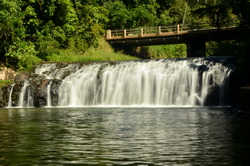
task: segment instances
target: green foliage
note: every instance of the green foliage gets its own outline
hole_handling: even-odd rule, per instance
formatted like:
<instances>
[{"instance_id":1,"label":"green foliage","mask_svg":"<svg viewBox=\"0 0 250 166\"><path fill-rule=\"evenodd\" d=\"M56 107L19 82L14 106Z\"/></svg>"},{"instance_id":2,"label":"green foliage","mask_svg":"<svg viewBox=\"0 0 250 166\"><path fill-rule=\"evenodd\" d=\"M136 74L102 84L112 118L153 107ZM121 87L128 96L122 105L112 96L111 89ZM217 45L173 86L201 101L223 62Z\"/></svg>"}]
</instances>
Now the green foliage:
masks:
<instances>
[{"instance_id":1,"label":"green foliage","mask_svg":"<svg viewBox=\"0 0 250 166\"><path fill-rule=\"evenodd\" d=\"M122 1L118 1L114 2L108 1L110 2L105 3L105 8L107 8L109 12L109 21L108 28L113 29L121 29L126 28L126 26L130 23L128 23L130 19L130 13L129 11L123 3Z\"/></svg>"},{"instance_id":2,"label":"green foliage","mask_svg":"<svg viewBox=\"0 0 250 166\"><path fill-rule=\"evenodd\" d=\"M237 18L237 17L234 13L233 15L233 11L234 5L233 7L231 3L230 5L230 1L226 0L223 0L219 1L210 1L199 8L193 11L194 16L195 15L197 15L200 17L208 17L213 26L219 27L218 28L218 29L222 26L230 26Z\"/></svg>"},{"instance_id":3,"label":"green foliage","mask_svg":"<svg viewBox=\"0 0 250 166\"><path fill-rule=\"evenodd\" d=\"M159 21L157 16L156 15L156 9L153 5L149 4L142 4L132 10L131 15L131 23L133 23L129 26L133 27L148 26L157 25Z\"/></svg>"},{"instance_id":4,"label":"green foliage","mask_svg":"<svg viewBox=\"0 0 250 166\"><path fill-rule=\"evenodd\" d=\"M19 42L17 43L16 43L11 46L6 54L7 59L7 63L9 63L9 65L15 64L14 68L22 70L28 70L32 68L33 66L33 65L37 64L42 61L36 55L35 47L32 43L28 42ZM12 62L17 62L15 63Z\"/></svg>"},{"instance_id":5,"label":"green foliage","mask_svg":"<svg viewBox=\"0 0 250 166\"><path fill-rule=\"evenodd\" d=\"M19 23L20 25L20 16L18 15L19 9L18 3L15 1L1 0L0 3L0 61L3 62L6 60L5 55L9 48L11 46L14 41L16 36L15 33L16 32L19 30L18 25ZM23 35L20 31L20 35Z\"/></svg>"},{"instance_id":6,"label":"green foliage","mask_svg":"<svg viewBox=\"0 0 250 166\"><path fill-rule=\"evenodd\" d=\"M169 11L168 10L164 10L160 15L159 25L173 25L174 20L172 16L171 18Z\"/></svg>"},{"instance_id":7,"label":"green foliage","mask_svg":"<svg viewBox=\"0 0 250 166\"><path fill-rule=\"evenodd\" d=\"M107 15L109 10L97 4L101 1L96 1L92 3L79 0L72 1L70 0L43 0L39 1L33 0L25 1L27 0L14 0L10 1L6 0L2 0L0 3L0 57L0 61L8 65L20 70L29 69L34 64L46 59L53 54L57 54L62 49L69 49L78 52L83 52L91 46L97 46L98 40L104 33L105 26L108 21Z\"/></svg>"},{"instance_id":8,"label":"green foliage","mask_svg":"<svg viewBox=\"0 0 250 166\"><path fill-rule=\"evenodd\" d=\"M82 51L91 46L97 46L99 38L104 35L105 31L104 28L108 21L108 10L101 6L95 6L91 4L85 5L84 5L79 2L74 4L76 5L75 9L78 16L78 23L76 27L76 31L74 36L71 37L75 40L77 40L74 42L75 46L74 47ZM68 43L70 45L72 46L72 44Z\"/></svg>"},{"instance_id":9,"label":"green foliage","mask_svg":"<svg viewBox=\"0 0 250 166\"><path fill-rule=\"evenodd\" d=\"M137 58L129 56L119 53L114 53L113 49L111 48L107 42L102 39L98 41L99 45L97 48L93 47L90 48L86 50L87 51L83 54L77 53L71 50L61 50L56 54L52 54L48 56L47 55L47 60L51 62L80 62L99 61L119 61L132 60L137 59Z\"/></svg>"},{"instance_id":10,"label":"green foliage","mask_svg":"<svg viewBox=\"0 0 250 166\"><path fill-rule=\"evenodd\" d=\"M173 4L169 9L170 16L173 18L173 22L176 24L180 24L184 21L182 20L186 17L189 21L190 19L190 7L188 6L186 1L184 0L174 0Z\"/></svg>"},{"instance_id":11,"label":"green foliage","mask_svg":"<svg viewBox=\"0 0 250 166\"><path fill-rule=\"evenodd\" d=\"M153 46L149 46L148 49L149 54L151 58L181 58L186 57L186 45L184 44L178 44L176 45L165 45Z\"/></svg>"},{"instance_id":12,"label":"green foliage","mask_svg":"<svg viewBox=\"0 0 250 166\"><path fill-rule=\"evenodd\" d=\"M244 26L249 26L250 24L250 16L249 18L250 12L250 1L248 0L242 0L238 1L234 0L229 0L230 5L232 6L233 12L233 13L237 15L241 22L241 25Z\"/></svg>"},{"instance_id":13,"label":"green foliage","mask_svg":"<svg viewBox=\"0 0 250 166\"><path fill-rule=\"evenodd\" d=\"M240 24L245 27L250 25L250 0L239 0L241 1L232 0L164 0L68 0L0 0L0 62L17 69L26 70L32 67L33 65L42 61L73 61L116 60L129 59L132 58L113 53L111 48L100 40L105 34L105 29L115 29L132 28L136 27L181 24L187 24L206 23L211 22L219 27L229 25L236 19L240 19ZM245 62L247 51L243 51L249 46L250 37L247 36L240 41L220 44L213 42L208 44L209 55L225 54L237 55L242 63ZM147 53L153 58L182 57L186 56L184 45L172 45L168 46L162 46L146 47ZM240 56L237 54L245 54Z\"/></svg>"},{"instance_id":14,"label":"green foliage","mask_svg":"<svg viewBox=\"0 0 250 166\"><path fill-rule=\"evenodd\" d=\"M212 42L207 42L207 47L206 45L207 51L207 56L237 56L239 55L241 51L242 43L240 43L236 41L232 40L233 41L224 41L218 42L210 41Z\"/></svg>"},{"instance_id":15,"label":"green foliage","mask_svg":"<svg viewBox=\"0 0 250 166\"><path fill-rule=\"evenodd\" d=\"M0 80L0 88L11 85L12 83L13 85L13 81L9 80Z\"/></svg>"}]
</instances>

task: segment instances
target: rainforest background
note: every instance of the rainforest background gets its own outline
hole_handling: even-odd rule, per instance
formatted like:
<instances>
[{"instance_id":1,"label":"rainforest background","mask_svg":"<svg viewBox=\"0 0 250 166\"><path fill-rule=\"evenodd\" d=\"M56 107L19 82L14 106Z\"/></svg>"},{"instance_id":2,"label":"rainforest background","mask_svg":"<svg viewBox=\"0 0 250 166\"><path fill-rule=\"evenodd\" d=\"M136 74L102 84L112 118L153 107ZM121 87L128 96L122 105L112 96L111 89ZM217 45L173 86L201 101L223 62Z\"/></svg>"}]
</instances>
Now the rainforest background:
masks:
<instances>
[{"instance_id":1,"label":"rainforest background","mask_svg":"<svg viewBox=\"0 0 250 166\"><path fill-rule=\"evenodd\" d=\"M236 23L241 27L248 27L250 23L250 0L0 0L0 64L6 66L19 70L29 70L35 64L46 61L80 61L113 60L125 60L134 58L118 53L114 53L111 48L104 40L106 29L116 29L158 26L181 24L196 24L209 23L215 26L230 26ZM235 56L238 58L242 71L249 69L250 37L245 35L241 40L221 42L211 42L207 43L207 56ZM147 58L161 58L184 57L186 49L185 45L169 45L167 46L152 46L144 48L149 56ZM244 76L244 82L249 82L249 76Z\"/></svg>"}]
</instances>

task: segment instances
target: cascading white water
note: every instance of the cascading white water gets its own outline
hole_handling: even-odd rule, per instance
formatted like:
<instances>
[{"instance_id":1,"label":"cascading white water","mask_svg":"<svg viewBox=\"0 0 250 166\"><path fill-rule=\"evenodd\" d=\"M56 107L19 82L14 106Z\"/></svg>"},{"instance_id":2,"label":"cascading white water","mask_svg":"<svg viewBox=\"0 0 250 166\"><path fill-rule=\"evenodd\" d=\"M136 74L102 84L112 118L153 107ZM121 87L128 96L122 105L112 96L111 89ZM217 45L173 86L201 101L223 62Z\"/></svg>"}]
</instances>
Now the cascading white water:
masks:
<instances>
[{"instance_id":1,"label":"cascading white water","mask_svg":"<svg viewBox=\"0 0 250 166\"><path fill-rule=\"evenodd\" d=\"M225 101L224 102L225 96L225 92L227 89L227 82L229 81L230 73L231 75L231 70L221 64L216 64L215 66L209 67L207 71L203 73L202 78L202 93L201 98L205 99L209 91L208 91L210 86L213 85L217 85L219 88L219 105L223 105ZM203 102L200 104L204 104Z\"/></svg>"},{"instance_id":2,"label":"cascading white water","mask_svg":"<svg viewBox=\"0 0 250 166\"><path fill-rule=\"evenodd\" d=\"M49 76L51 75L47 73L50 71L52 71L56 69L56 63L49 63L47 64L42 64L37 66L34 72L36 74L46 76L44 77L48 79L52 77Z\"/></svg>"},{"instance_id":3,"label":"cascading white water","mask_svg":"<svg viewBox=\"0 0 250 166\"><path fill-rule=\"evenodd\" d=\"M52 82L52 80L47 86L47 107L51 107L52 106L51 101L51 97L50 90Z\"/></svg>"},{"instance_id":4,"label":"cascading white water","mask_svg":"<svg viewBox=\"0 0 250 166\"><path fill-rule=\"evenodd\" d=\"M134 61L113 63L106 62L86 65L77 63L59 65L55 63L39 65L35 70L35 74L42 78L49 79L62 80L62 83L59 83L58 98L58 106L69 106L73 107L90 106L179 106L189 106L218 105L222 106L226 104L225 96L227 96L229 78L231 74L231 68L226 66L220 61L207 60L203 58L194 58L196 59L166 60ZM18 107L33 106L33 103L42 103L42 106L52 107L52 102L51 89L52 81L50 81L45 92L40 88L41 96L34 91L38 84L34 84L34 80L29 86L29 81L25 81L19 96ZM54 88L53 97L57 97ZM47 93L47 102L43 99ZM32 89L32 84L35 86ZM211 100L216 101L212 103Z\"/></svg>"},{"instance_id":5,"label":"cascading white water","mask_svg":"<svg viewBox=\"0 0 250 166\"><path fill-rule=\"evenodd\" d=\"M34 72L36 74L43 76L47 79L60 79L64 77L65 75L65 73L71 73L76 72L79 68L79 64L77 63L70 64L65 66L66 67L58 68L56 63L49 63L47 64L41 64L37 66Z\"/></svg>"},{"instance_id":6,"label":"cascading white water","mask_svg":"<svg viewBox=\"0 0 250 166\"><path fill-rule=\"evenodd\" d=\"M13 89L15 85L16 84L12 84L11 87L11 88L8 101L8 107L7 105L8 108L12 107L12 97Z\"/></svg>"},{"instance_id":7,"label":"cascading white water","mask_svg":"<svg viewBox=\"0 0 250 166\"><path fill-rule=\"evenodd\" d=\"M178 61L171 61L157 60L159 61L138 62L126 62L113 65L107 64L94 64L85 66L65 78L59 89L59 106L115 106L188 106L203 105L207 95L212 86L220 86L221 95L220 102L223 106L223 92L226 90L225 85L230 73L230 69L218 63L206 65L206 70L202 71L198 70L200 66L204 66L202 60L194 63L186 60Z\"/></svg>"},{"instance_id":8,"label":"cascading white water","mask_svg":"<svg viewBox=\"0 0 250 166\"><path fill-rule=\"evenodd\" d=\"M23 87L22 88L19 96L18 107L22 107L26 106L26 104L24 98L26 93L26 89L29 84L28 81L25 81Z\"/></svg>"}]
</instances>

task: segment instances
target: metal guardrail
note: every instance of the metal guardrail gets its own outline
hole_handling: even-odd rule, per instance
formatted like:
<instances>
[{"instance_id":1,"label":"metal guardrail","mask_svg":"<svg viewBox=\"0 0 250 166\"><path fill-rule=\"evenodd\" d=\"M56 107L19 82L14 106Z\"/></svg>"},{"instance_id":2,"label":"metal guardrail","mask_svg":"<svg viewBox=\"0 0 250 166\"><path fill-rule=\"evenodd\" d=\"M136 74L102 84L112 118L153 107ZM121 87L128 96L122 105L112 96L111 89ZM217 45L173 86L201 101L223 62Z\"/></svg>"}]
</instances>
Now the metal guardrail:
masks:
<instances>
[{"instance_id":1,"label":"metal guardrail","mask_svg":"<svg viewBox=\"0 0 250 166\"><path fill-rule=\"evenodd\" d=\"M107 30L106 39L115 39L124 38L143 37L155 35L163 35L167 33L171 33L178 34L182 32L190 31L203 30L215 29L218 27L212 26L209 24L201 24L197 23L199 24L190 24L180 25L180 24L169 26L148 27L142 27L130 29L116 30ZM234 23L236 24L229 27L237 27L238 25L238 23Z\"/></svg>"}]
</instances>

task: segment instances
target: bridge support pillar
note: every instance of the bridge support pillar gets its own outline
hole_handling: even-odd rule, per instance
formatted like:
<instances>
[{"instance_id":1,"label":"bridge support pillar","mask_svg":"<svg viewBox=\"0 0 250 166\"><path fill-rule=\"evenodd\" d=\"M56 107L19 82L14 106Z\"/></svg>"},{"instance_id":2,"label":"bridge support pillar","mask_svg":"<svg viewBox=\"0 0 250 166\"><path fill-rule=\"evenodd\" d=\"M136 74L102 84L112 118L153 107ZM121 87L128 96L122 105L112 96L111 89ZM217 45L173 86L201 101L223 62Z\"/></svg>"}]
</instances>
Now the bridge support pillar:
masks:
<instances>
[{"instance_id":1,"label":"bridge support pillar","mask_svg":"<svg viewBox=\"0 0 250 166\"><path fill-rule=\"evenodd\" d=\"M206 50L205 41L201 40L191 40L186 43L187 49L187 57L205 57L206 55Z\"/></svg>"}]
</instances>

